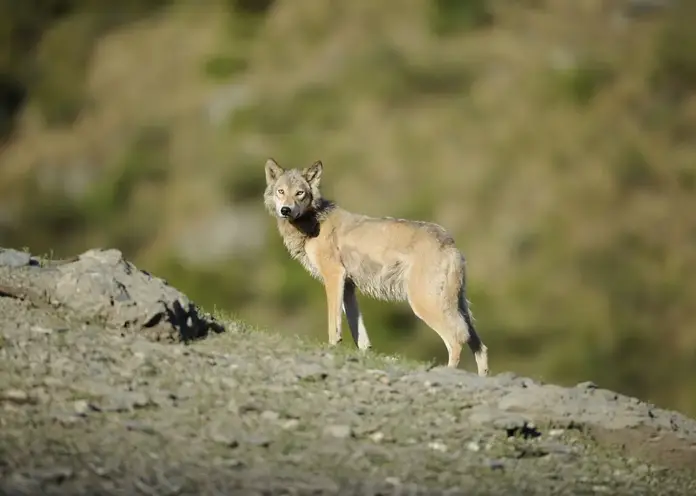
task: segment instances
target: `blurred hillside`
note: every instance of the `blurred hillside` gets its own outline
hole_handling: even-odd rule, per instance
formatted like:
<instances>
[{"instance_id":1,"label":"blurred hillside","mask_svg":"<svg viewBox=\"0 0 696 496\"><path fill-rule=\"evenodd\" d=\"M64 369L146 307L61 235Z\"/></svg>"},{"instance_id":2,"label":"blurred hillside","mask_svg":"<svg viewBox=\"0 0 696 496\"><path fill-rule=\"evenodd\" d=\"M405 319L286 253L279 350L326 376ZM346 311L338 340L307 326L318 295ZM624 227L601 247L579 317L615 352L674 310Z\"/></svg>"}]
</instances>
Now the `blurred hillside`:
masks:
<instances>
[{"instance_id":1,"label":"blurred hillside","mask_svg":"<svg viewBox=\"0 0 696 496\"><path fill-rule=\"evenodd\" d=\"M0 156L0 244L67 256L94 246L116 246L140 266L161 275L208 308L221 307L254 324L325 339L324 289L286 255L273 221L263 211L264 161L271 155L284 165L304 166L319 158L325 163L324 193L355 212L433 220L449 228L469 260L470 298L480 333L490 349L491 367L568 384L586 380L692 414L696 414L696 250L696 3L623 0L402 0L397 10L389 2L321 0L300 3L290 0L196 2L183 0L129 0L116 9L96 0L0 2L0 129L4 139ZM447 354L438 337L412 316L407 306L360 299L376 350L444 361ZM462 366L473 371L473 358L466 355Z\"/></svg>"}]
</instances>

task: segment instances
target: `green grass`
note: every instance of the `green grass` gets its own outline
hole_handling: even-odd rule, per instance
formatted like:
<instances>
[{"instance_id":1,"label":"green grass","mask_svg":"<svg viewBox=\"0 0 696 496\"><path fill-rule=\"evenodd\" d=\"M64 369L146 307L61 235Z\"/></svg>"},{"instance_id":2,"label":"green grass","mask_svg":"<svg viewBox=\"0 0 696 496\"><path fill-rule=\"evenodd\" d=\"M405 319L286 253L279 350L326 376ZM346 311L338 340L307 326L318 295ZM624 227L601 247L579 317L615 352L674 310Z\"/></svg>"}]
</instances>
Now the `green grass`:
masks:
<instances>
[{"instance_id":1,"label":"green grass","mask_svg":"<svg viewBox=\"0 0 696 496\"><path fill-rule=\"evenodd\" d=\"M204 72L213 79L218 80L226 80L233 76L244 72L248 66L248 60L242 56L224 55L213 57L207 61L204 68Z\"/></svg>"},{"instance_id":2,"label":"green grass","mask_svg":"<svg viewBox=\"0 0 696 496\"><path fill-rule=\"evenodd\" d=\"M405 357L395 353L382 353L373 349L364 351L357 349L353 342L349 332L344 333L343 342L336 346L331 346L326 341L300 333L290 334L286 332L273 330L257 325L252 324L240 317L240 315L214 305L210 314L228 329L232 329L235 334L239 333L247 334L251 340L255 333L261 333L265 336L275 339L287 346L289 339L297 353L322 351L331 353L334 358L334 362L339 369L346 362L353 362L367 369L386 370L396 363L401 367L413 370L431 368L437 364L432 360L422 360ZM214 337L215 340L222 341L229 339L237 339L223 333Z\"/></svg>"},{"instance_id":3,"label":"green grass","mask_svg":"<svg viewBox=\"0 0 696 496\"><path fill-rule=\"evenodd\" d=\"M490 25L494 20L494 14L492 9L490 0L430 0L431 6L430 23L432 31L441 36L445 36Z\"/></svg>"},{"instance_id":4,"label":"green grass","mask_svg":"<svg viewBox=\"0 0 696 496\"><path fill-rule=\"evenodd\" d=\"M599 59L589 58L577 60L572 67L558 70L556 77L560 92L571 102L580 106L587 106L600 91L614 80L615 76L613 67Z\"/></svg>"},{"instance_id":5,"label":"green grass","mask_svg":"<svg viewBox=\"0 0 696 496\"><path fill-rule=\"evenodd\" d=\"M678 1L668 14L668 21L661 30L658 40L655 61L651 80L655 89L667 97L680 99L693 93L696 88L696 55L693 49L696 44L696 34L692 28L691 21L696 13L696 8L692 2L684 1Z\"/></svg>"}]
</instances>

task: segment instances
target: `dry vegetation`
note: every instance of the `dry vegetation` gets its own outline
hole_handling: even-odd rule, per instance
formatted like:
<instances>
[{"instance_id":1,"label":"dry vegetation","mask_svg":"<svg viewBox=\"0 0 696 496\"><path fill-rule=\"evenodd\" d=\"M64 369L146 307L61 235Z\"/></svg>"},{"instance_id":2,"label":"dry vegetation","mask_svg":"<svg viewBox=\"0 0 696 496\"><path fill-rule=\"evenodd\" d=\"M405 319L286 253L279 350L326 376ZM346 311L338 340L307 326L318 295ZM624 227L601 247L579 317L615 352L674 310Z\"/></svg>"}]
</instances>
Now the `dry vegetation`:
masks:
<instances>
[{"instance_id":1,"label":"dry vegetation","mask_svg":"<svg viewBox=\"0 0 696 496\"><path fill-rule=\"evenodd\" d=\"M386 2L356 1L199 3L183 1L152 3L156 12L105 32L79 11L57 19L42 36L32 53L44 73L30 92L0 158L0 244L66 255L97 245L118 247L139 265L163 276L203 305L228 309L253 324L324 338L323 289L288 258L262 207L263 163L269 154L285 164L302 165L320 158L326 163L325 192L348 208L375 215L407 216L436 221L451 229L468 258L473 308L481 333L491 349L491 367L564 383L587 380L693 414L696 410L695 270L696 170L696 32L691 28L696 9L688 0L639 17L626 1L403 0L397 12ZM362 301L376 349L419 358L445 357L437 336L413 318L406 306Z\"/></svg>"}]
</instances>

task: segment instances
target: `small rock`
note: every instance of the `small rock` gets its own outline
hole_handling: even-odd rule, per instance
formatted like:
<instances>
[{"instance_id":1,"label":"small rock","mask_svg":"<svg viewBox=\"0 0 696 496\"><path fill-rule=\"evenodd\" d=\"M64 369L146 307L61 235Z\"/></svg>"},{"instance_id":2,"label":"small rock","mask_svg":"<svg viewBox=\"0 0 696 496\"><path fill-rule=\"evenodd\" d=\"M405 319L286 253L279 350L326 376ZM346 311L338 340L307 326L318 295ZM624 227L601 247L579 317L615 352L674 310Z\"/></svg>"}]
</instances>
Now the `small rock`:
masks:
<instances>
[{"instance_id":1,"label":"small rock","mask_svg":"<svg viewBox=\"0 0 696 496\"><path fill-rule=\"evenodd\" d=\"M95 409L87 400L81 399L83 400L78 400L73 403L73 409L75 413L79 416L85 416L92 411L95 411Z\"/></svg>"},{"instance_id":2,"label":"small rock","mask_svg":"<svg viewBox=\"0 0 696 496\"><path fill-rule=\"evenodd\" d=\"M240 405L237 410L239 414L245 414L250 413L257 412L260 410L259 406L253 403L247 403Z\"/></svg>"},{"instance_id":3,"label":"small rock","mask_svg":"<svg viewBox=\"0 0 696 496\"><path fill-rule=\"evenodd\" d=\"M136 431L145 433L153 435L157 433L156 429L149 425L140 422L132 421L128 421L124 423L124 425L128 431Z\"/></svg>"},{"instance_id":4,"label":"small rock","mask_svg":"<svg viewBox=\"0 0 696 496\"><path fill-rule=\"evenodd\" d=\"M226 446L230 448L235 448L239 446L239 442L234 435L228 432L221 430L216 429L209 433L210 439L216 443Z\"/></svg>"},{"instance_id":5,"label":"small rock","mask_svg":"<svg viewBox=\"0 0 696 496\"><path fill-rule=\"evenodd\" d=\"M388 477L386 478L385 479L385 483L386 483L393 486L399 486L402 484L400 479L396 477Z\"/></svg>"},{"instance_id":6,"label":"small rock","mask_svg":"<svg viewBox=\"0 0 696 496\"><path fill-rule=\"evenodd\" d=\"M227 404L226 409L231 412L235 414L238 414L240 409L238 404L236 400L232 399L230 399Z\"/></svg>"},{"instance_id":7,"label":"small rock","mask_svg":"<svg viewBox=\"0 0 696 496\"><path fill-rule=\"evenodd\" d=\"M34 402L34 398L33 398L25 391L17 389L9 389L0 393L0 400L9 402L20 405L32 403Z\"/></svg>"},{"instance_id":8,"label":"small rock","mask_svg":"<svg viewBox=\"0 0 696 496\"><path fill-rule=\"evenodd\" d=\"M33 261L31 255L28 253L19 251L12 249L8 249L0 248L0 266L3 266L15 268L31 265Z\"/></svg>"},{"instance_id":9,"label":"small rock","mask_svg":"<svg viewBox=\"0 0 696 496\"><path fill-rule=\"evenodd\" d=\"M225 467L232 468L239 468L244 466L244 462L240 460L236 459L223 459L225 460L221 460L220 464Z\"/></svg>"},{"instance_id":10,"label":"small rock","mask_svg":"<svg viewBox=\"0 0 696 496\"><path fill-rule=\"evenodd\" d=\"M304 364L299 367L296 372L296 376L300 381L316 382L323 381L328 377L328 373L321 366L314 364Z\"/></svg>"},{"instance_id":11,"label":"small rock","mask_svg":"<svg viewBox=\"0 0 696 496\"><path fill-rule=\"evenodd\" d=\"M49 328L45 328L40 326L33 326L29 329L33 332L44 335L49 335L53 333L53 330Z\"/></svg>"},{"instance_id":12,"label":"small rock","mask_svg":"<svg viewBox=\"0 0 696 496\"><path fill-rule=\"evenodd\" d=\"M435 442L430 442L428 445L429 448L435 451L445 452L447 451L447 447L444 443L437 441L433 441Z\"/></svg>"},{"instance_id":13,"label":"small rock","mask_svg":"<svg viewBox=\"0 0 696 496\"><path fill-rule=\"evenodd\" d=\"M222 385L229 389L234 389L238 388L239 385L237 380L231 377L223 377L220 381Z\"/></svg>"},{"instance_id":14,"label":"small rock","mask_svg":"<svg viewBox=\"0 0 696 496\"><path fill-rule=\"evenodd\" d=\"M51 418L59 423L64 426L71 426L76 424L79 422L83 421L83 417L77 415L72 413L60 412L55 412L51 414Z\"/></svg>"},{"instance_id":15,"label":"small rock","mask_svg":"<svg viewBox=\"0 0 696 496\"><path fill-rule=\"evenodd\" d=\"M378 443L382 441L385 437L384 433L383 433L379 431L373 433L369 436L372 441L376 443Z\"/></svg>"},{"instance_id":16,"label":"small rock","mask_svg":"<svg viewBox=\"0 0 696 496\"><path fill-rule=\"evenodd\" d=\"M495 428L510 431L515 430L522 430L528 425L528 421L525 417L512 414L505 415L501 415L493 419L492 423Z\"/></svg>"},{"instance_id":17,"label":"small rock","mask_svg":"<svg viewBox=\"0 0 696 496\"><path fill-rule=\"evenodd\" d=\"M564 429L551 429L548 434L552 437L557 437L561 435L565 432Z\"/></svg>"},{"instance_id":18,"label":"small rock","mask_svg":"<svg viewBox=\"0 0 696 496\"><path fill-rule=\"evenodd\" d=\"M44 386L49 387L59 387L63 385L63 382L59 379L52 377L49 376L44 378L42 382Z\"/></svg>"},{"instance_id":19,"label":"small rock","mask_svg":"<svg viewBox=\"0 0 696 496\"><path fill-rule=\"evenodd\" d=\"M260 417L265 420L267 421L271 421L273 422L278 420L280 416L277 412L269 410L266 410L261 413Z\"/></svg>"},{"instance_id":20,"label":"small rock","mask_svg":"<svg viewBox=\"0 0 696 496\"><path fill-rule=\"evenodd\" d=\"M271 445L271 441L269 438L262 436L251 436L245 439L245 441L248 444L254 446L267 447Z\"/></svg>"},{"instance_id":21,"label":"small rock","mask_svg":"<svg viewBox=\"0 0 696 496\"><path fill-rule=\"evenodd\" d=\"M324 434L338 439L345 439L351 437L353 433L351 427L347 425L332 425L324 428Z\"/></svg>"},{"instance_id":22,"label":"small rock","mask_svg":"<svg viewBox=\"0 0 696 496\"><path fill-rule=\"evenodd\" d=\"M558 443L542 443L536 448L541 452L548 454L559 454L564 455L573 454L574 450L570 447L566 445Z\"/></svg>"},{"instance_id":23,"label":"small rock","mask_svg":"<svg viewBox=\"0 0 696 496\"><path fill-rule=\"evenodd\" d=\"M505 466L504 467L504 462L501 460L489 460L488 465L492 470L504 470Z\"/></svg>"},{"instance_id":24,"label":"small rock","mask_svg":"<svg viewBox=\"0 0 696 496\"><path fill-rule=\"evenodd\" d=\"M146 394L135 392L118 392L109 394L101 406L101 410L113 412L123 412L145 407L154 404Z\"/></svg>"},{"instance_id":25,"label":"small rock","mask_svg":"<svg viewBox=\"0 0 696 496\"><path fill-rule=\"evenodd\" d=\"M477 443L472 441L472 442L467 443L466 447L469 451L476 452L480 451L480 445Z\"/></svg>"},{"instance_id":26,"label":"small rock","mask_svg":"<svg viewBox=\"0 0 696 496\"><path fill-rule=\"evenodd\" d=\"M283 423L281 427L285 430L292 430L296 429L299 425L300 423L298 419L288 419Z\"/></svg>"},{"instance_id":27,"label":"small rock","mask_svg":"<svg viewBox=\"0 0 696 496\"><path fill-rule=\"evenodd\" d=\"M575 388L586 389L597 389L598 387L594 382L590 381L586 381L584 382L578 383Z\"/></svg>"}]
</instances>

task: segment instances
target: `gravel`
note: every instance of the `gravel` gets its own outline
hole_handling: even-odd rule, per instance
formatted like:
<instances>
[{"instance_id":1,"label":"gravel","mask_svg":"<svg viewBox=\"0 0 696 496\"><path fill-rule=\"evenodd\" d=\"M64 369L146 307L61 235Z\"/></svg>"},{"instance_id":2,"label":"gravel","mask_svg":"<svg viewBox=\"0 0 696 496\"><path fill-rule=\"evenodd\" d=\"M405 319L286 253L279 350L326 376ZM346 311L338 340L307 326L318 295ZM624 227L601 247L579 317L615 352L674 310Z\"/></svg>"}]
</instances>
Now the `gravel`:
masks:
<instances>
[{"instance_id":1,"label":"gravel","mask_svg":"<svg viewBox=\"0 0 696 496\"><path fill-rule=\"evenodd\" d=\"M353 494L358 495L415 494L696 494L696 420L585 382L569 389L502 372L484 379L468 372L354 351L349 345L332 348L293 337L250 329L244 324L210 316L165 281L139 270L116 250L91 250L72 260L49 262L10 249L0 251L0 494Z\"/></svg>"}]
</instances>

